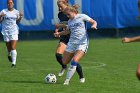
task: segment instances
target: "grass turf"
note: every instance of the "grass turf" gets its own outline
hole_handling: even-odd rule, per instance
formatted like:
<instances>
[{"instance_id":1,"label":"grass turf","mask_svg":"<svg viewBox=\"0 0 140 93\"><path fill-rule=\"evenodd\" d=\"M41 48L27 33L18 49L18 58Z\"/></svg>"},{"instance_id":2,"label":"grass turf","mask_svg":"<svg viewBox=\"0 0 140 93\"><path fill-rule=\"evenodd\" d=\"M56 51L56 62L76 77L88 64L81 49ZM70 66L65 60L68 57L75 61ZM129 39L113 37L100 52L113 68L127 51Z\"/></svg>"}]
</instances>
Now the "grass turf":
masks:
<instances>
[{"instance_id":1,"label":"grass turf","mask_svg":"<svg viewBox=\"0 0 140 93\"><path fill-rule=\"evenodd\" d=\"M139 58L140 52L139 53L140 48L140 44L135 42L135 43L122 44L119 39L96 39L94 40L90 39L90 42L88 52L84 58L80 62L83 67L83 71L86 79L86 81L84 84L80 84L79 79L77 74L76 72L72 79L69 86L64 86L63 83L65 79L66 74L62 77L57 77L58 80L56 84L45 84L44 81L45 76L49 73L54 73L56 76L60 69L60 65L56 62L55 55L55 50L58 43L58 41L56 40L44 41L26 41L18 42L17 48L18 54L17 63L17 67L15 68L10 68L11 64L8 60L6 55L5 44L1 42L0 43L0 93L139 93L140 91L140 82L136 77L135 73L136 69L138 63L140 63L140 56Z\"/></svg>"}]
</instances>

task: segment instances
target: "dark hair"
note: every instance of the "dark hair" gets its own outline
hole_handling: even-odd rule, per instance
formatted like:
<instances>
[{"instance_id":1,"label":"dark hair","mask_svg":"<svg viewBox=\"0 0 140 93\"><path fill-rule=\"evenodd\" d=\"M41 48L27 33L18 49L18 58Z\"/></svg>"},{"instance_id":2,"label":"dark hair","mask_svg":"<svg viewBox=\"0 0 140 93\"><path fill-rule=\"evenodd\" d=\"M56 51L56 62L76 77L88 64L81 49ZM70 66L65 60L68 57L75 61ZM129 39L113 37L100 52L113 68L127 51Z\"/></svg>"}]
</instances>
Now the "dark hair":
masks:
<instances>
[{"instance_id":1,"label":"dark hair","mask_svg":"<svg viewBox=\"0 0 140 93\"><path fill-rule=\"evenodd\" d=\"M10 0L7 0L7 5L9 1ZM11 1L14 3L14 0Z\"/></svg>"}]
</instances>

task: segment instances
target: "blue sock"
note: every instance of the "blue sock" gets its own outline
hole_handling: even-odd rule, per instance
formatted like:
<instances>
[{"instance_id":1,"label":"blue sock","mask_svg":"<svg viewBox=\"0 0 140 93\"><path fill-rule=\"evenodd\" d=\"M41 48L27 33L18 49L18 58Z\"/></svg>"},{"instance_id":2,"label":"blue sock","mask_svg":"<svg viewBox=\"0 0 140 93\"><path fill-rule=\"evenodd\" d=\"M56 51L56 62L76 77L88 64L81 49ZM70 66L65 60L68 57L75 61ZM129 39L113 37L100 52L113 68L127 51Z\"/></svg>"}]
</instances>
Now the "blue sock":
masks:
<instances>
[{"instance_id":1,"label":"blue sock","mask_svg":"<svg viewBox=\"0 0 140 93\"><path fill-rule=\"evenodd\" d=\"M71 62L72 67L73 66L77 66L78 63L73 60Z\"/></svg>"}]
</instances>

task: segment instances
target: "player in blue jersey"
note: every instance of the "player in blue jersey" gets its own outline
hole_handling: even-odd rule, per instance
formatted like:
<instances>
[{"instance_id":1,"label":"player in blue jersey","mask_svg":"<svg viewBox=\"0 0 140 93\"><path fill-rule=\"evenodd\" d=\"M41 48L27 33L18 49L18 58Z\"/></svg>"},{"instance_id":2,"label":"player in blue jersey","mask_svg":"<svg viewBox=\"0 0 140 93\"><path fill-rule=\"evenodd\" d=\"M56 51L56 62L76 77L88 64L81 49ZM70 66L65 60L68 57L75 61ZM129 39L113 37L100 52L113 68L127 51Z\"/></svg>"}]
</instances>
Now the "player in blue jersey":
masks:
<instances>
[{"instance_id":1,"label":"player in blue jersey","mask_svg":"<svg viewBox=\"0 0 140 93\"><path fill-rule=\"evenodd\" d=\"M3 36L3 38L6 43L6 45L8 53L8 57L9 61L13 62L12 63L12 66L10 67L14 67L16 66L16 62L17 54L16 47L18 38L19 30L17 24L18 23L19 23L22 18L23 14L18 11L19 10L14 9L14 1L12 0L7 0L7 9L3 9L0 13L0 21L2 24L2 30L1 32Z\"/></svg>"},{"instance_id":2,"label":"player in blue jersey","mask_svg":"<svg viewBox=\"0 0 140 93\"><path fill-rule=\"evenodd\" d=\"M58 76L62 76L64 73L66 69L66 65L63 65L62 60L63 56L62 56L66 48L67 44L69 40L69 36L71 35L67 34L69 35L63 35L59 37L60 39L56 52L56 57L57 61L61 64L62 68L58 74ZM55 32L57 33L59 31L60 25L61 24L62 27L63 24L67 24L67 21L70 19L63 13L65 12L63 12L65 8L69 6L68 4L68 0L58 0L57 5L58 3L59 11L58 18L60 19L60 24L57 24L56 23L56 28ZM80 64L78 64L76 70L79 76L81 84L82 83L86 82L85 81L85 77L84 79L82 68ZM62 30L66 29L64 27L63 26ZM75 7L78 7L76 4Z\"/></svg>"},{"instance_id":3,"label":"player in blue jersey","mask_svg":"<svg viewBox=\"0 0 140 93\"><path fill-rule=\"evenodd\" d=\"M97 26L97 22L88 16L84 14L79 14L77 13L77 9L73 8L75 7L68 6L64 11L67 16L69 17L68 26L69 32L68 30L66 31L57 32L56 31L55 36L58 37L62 35L65 35L70 34L70 38L68 43L67 46L66 51L65 49L63 60L63 64L69 64L67 63L71 62L71 64L67 73L66 79L64 83L64 85L68 85L70 80L75 72L76 71L77 63L78 65L81 59L85 54L87 52L88 46L88 37L87 32L85 26L85 22L88 22L92 24L91 28L96 29L98 28L96 28Z\"/></svg>"}]
</instances>

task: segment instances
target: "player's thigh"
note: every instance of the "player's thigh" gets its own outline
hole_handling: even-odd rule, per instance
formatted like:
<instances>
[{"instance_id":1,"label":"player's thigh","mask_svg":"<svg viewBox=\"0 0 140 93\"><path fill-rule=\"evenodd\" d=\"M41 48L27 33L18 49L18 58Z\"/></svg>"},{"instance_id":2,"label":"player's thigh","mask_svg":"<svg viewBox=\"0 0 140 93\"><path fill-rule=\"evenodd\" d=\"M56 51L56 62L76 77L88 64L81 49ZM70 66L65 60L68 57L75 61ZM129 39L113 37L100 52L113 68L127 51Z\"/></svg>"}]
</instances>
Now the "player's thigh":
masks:
<instances>
[{"instance_id":1,"label":"player's thigh","mask_svg":"<svg viewBox=\"0 0 140 93\"><path fill-rule=\"evenodd\" d=\"M70 62L74 55L74 53L72 53L65 51L64 53L63 60L63 64L68 64Z\"/></svg>"},{"instance_id":2,"label":"player's thigh","mask_svg":"<svg viewBox=\"0 0 140 93\"><path fill-rule=\"evenodd\" d=\"M61 42L59 42L58 47L57 45L56 53L63 54L67 46L65 43Z\"/></svg>"},{"instance_id":3,"label":"player's thigh","mask_svg":"<svg viewBox=\"0 0 140 93\"><path fill-rule=\"evenodd\" d=\"M11 49L14 50L16 49L16 47L18 39L18 34L13 34L15 35L9 35L11 45Z\"/></svg>"},{"instance_id":4,"label":"player's thigh","mask_svg":"<svg viewBox=\"0 0 140 93\"><path fill-rule=\"evenodd\" d=\"M11 45L11 49L14 50L16 49L17 44L17 40L12 40L10 41Z\"/></svg>"},{"instance_id":5,"label":"player's thigh","mask_svg":"<svg viewBox=\"0 0 140 93\"><path fill-rule=\"evenodd\" d=\"M86 53L80 50L77 50L75 53L74 58L73 56L73 60L76 62L79 62L81 59L85 54Z\"/></svg>"}]
</instances>

